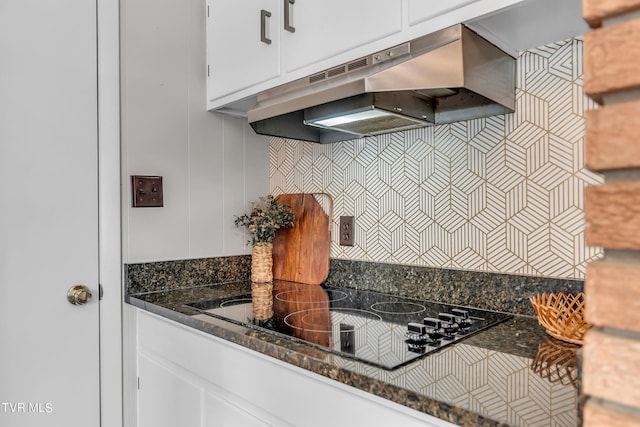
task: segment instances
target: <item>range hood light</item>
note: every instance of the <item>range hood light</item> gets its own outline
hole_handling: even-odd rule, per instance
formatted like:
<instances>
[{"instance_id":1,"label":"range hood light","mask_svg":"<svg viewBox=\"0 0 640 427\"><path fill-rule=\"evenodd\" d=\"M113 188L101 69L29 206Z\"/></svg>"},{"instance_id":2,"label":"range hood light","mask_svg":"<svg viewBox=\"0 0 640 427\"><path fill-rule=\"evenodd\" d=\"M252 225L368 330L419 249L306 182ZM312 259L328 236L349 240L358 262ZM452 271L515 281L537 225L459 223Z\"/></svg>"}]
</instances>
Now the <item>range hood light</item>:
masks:
<instances>
[{"instance_id":1,"label":"range hood light","mask_svg":"<svg viewBox=\"0 0 640 427\"><path fill-rule=\"evenodd\" d=\"M314 128L361 137L366 136L371 136L389 132L389 128L398 129L408 129L427 126L429 122L421 117L431 117L429 105L409 94L401 96L394 94L373 94L369 93L356 96L346 99L305 109L303 123ZM409 115L400 113L404 110L400 105L411 111Z\"/></svg>"},{"instance_id":2,"label":"range hood light","mask_svg":"<svg viewBox=\"0 0 640 427\"><path fill-rule=\"evenodd\" d=\"M348 114L322 119L310 120L306 120L303 122L307 125L315 126L323 128L330 128L345 124L351 123L363 120L368 120L373 118L377 118L387 116L391 114L385 111L376 109L372 109L370 110Z\"/></svg>"}]
</instances>

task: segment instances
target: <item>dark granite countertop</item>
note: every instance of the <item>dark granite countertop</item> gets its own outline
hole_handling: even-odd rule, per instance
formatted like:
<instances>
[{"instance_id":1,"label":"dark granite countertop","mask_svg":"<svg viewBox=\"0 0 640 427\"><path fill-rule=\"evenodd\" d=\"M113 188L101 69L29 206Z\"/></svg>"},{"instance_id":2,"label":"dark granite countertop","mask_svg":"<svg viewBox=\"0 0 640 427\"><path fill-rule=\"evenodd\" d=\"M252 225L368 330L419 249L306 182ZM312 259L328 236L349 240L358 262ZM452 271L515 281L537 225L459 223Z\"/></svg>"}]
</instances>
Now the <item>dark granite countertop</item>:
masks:
<instances>
[{"instance_id":1,"label":"dark granite countertop","mask_svg":"<svg viewBox=\"0 0 640 427\"><path fill-rule=\"evenodd\" d=\"M580 424L578 407L576 347L547 336L534 317L517 316L488 330L469 337L457 344L390 371L340 356L278 335L228 322L198 313L183 304L223 298L250 293L251 283L239 282L128 295L126 300L129 304L286 362L408 407L462 426L502 426L506 425L575 426Z\"/></svg>"}]
</instances>

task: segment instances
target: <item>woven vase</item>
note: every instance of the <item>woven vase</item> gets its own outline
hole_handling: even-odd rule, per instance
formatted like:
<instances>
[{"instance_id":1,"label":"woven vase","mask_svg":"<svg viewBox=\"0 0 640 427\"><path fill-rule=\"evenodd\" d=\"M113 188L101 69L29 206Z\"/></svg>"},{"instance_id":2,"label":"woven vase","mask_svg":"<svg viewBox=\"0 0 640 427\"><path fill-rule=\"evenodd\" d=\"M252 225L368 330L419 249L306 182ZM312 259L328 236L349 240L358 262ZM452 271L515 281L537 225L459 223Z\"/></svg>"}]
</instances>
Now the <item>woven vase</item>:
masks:
<instances>
[{"instance_id":1,"label":"woven vase","mask_svg":"<svg viewBox=\"0 0 640 427\"><path fill-rule=\"evenodd\" d=\"M273 317L273 283L251 283L251 290L253 310L254 319L258 321L263 321Z\"/></svg>"},{"instance_id":2,"label":"woven vase","mask_svg":"<svg viewBox=\"0 0 640 427\"><path fill-rule=\"evenodd\" d=\"M251 282L256 283L262 283L271 282L273 279L273 274L272 270L273 266L273 262L272 253L273 247L272 243L262 242L257 242L252 248L251 273Z\"/></svg>"}]
</instances>

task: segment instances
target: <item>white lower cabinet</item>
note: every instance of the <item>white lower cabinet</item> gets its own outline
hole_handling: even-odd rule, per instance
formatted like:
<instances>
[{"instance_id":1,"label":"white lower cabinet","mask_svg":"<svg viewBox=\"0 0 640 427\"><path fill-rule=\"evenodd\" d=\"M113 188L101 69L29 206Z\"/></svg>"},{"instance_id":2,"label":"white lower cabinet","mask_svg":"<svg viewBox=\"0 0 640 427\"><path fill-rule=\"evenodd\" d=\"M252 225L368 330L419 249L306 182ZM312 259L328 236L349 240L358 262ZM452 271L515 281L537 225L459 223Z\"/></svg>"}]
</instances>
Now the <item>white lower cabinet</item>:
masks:
<instances>
[{"instance_id":1,"label":"white lower cabinet","mask_svg":"<svg viewBox=\"0 0 640 427\"><path fill-rule=\"evenodd\" d=\"M182 367L169 363L165 360L159 360L145 354L140 354L138 360L139 378L143 379L139 383L139 426L158 427L193 426L218 426L263 427L271 424L257 417L251 412L260 412L246 405L239 406L227 398L224 391L205 381Z\"/></svg>"},{"instance_id":2,"label":"white lower cabinet","mask_svg":"<svg viewBox=\"0 0 640 427\"><path fill-rule=\"evenodd\" d=\"M143 379L139 384L139 395L138 399L139 411L139 426L169 427L174 426L200 426L200 412L202 388L198 382L188 376L186 372L178 367L169 365L144 354L139 354L138 361L138 377Z\"/></svg>"},{"instance_id":3,"label":"white lower cabinet","mask_svg":"<svg viewBox=\"0 0 640 427\"><path fill-rule=\"evenodd\" d=\"M452 426L452 424L391 402L263 355L218 338L141 310L137 310L138 427L185 427L224 426L240 427L269 426L298 426L313 427L357 425L378 426Z\"/></svg>"}]
</instances>

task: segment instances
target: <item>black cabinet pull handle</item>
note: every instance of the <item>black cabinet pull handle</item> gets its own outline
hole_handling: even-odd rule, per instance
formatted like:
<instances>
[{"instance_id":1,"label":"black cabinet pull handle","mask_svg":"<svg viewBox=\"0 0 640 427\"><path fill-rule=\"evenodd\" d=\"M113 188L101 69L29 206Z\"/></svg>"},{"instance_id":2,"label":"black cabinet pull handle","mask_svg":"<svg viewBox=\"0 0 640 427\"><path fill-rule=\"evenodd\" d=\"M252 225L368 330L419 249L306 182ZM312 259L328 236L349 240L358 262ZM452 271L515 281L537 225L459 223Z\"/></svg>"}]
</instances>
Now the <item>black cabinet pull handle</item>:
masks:
<instances>
[{"instance_id":1,"label":"black cabinet pull handle","mask_svg":"<svg viewBox=\"0 0 640 427\"><path fill-rule=\"evenodd\" d=\"M284 0L284 29L292 33L296 32L295 31L295 27L293 27L290 23L290 17L291 5L295 4L295 0Z\"/></svg>"},{"instance_id":2,"label":"black cabinet pull handle","mask_svg":"<svg viewBox=\"0 0 640 427\"><path fill-rule=\"evenodd\" d=\"M262 11L261 9L261 21L260 38L261 42L262 42L266 44L271 44L271 39L267 38L266 33L266 22L267 18L271 17L271 13L270 12L263 9Z\"/></svg>"}]
</instances>

